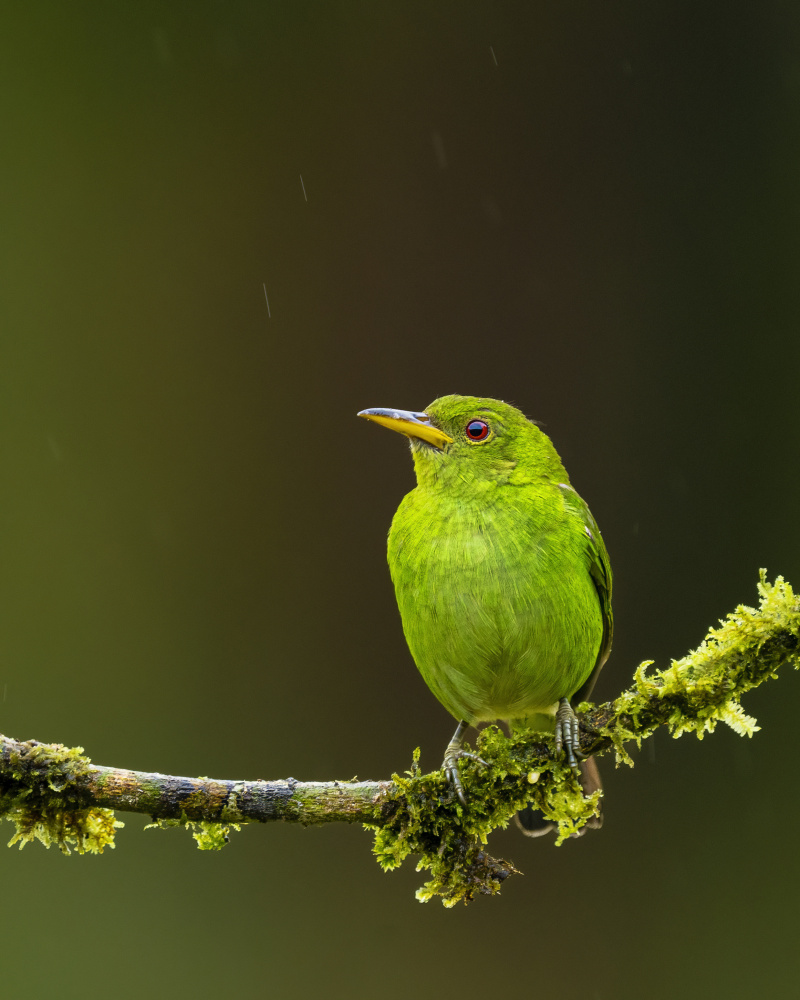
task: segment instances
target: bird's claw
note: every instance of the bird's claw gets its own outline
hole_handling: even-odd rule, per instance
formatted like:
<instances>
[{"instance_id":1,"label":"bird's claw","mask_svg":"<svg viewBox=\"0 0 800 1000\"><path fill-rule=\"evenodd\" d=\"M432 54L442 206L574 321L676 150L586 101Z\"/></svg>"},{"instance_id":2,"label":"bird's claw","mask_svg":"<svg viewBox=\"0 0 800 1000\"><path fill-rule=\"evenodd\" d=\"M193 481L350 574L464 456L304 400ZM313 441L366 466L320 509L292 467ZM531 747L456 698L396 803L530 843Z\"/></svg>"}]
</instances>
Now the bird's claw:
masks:
<instances>
[{"instance_id":1,"label":"bird's claw","mask_svg":"<svg viewBox=\"0 0 800 1000\"><path fill-rule=\"evenodd\" d=\"M474 753L462 750L457 747L449 746L445 753L442 767L445 777L455 791L462 806L466 807L467 803L458 765L460 759L465 758L487 766L487 762Z\"/></svg>"},{"instance_id":2,"label":"bird's claw","mask_svg":"<svg viewBox=\"0 0 800 1000\"><path fill-rule=\"evenodd\" d=\"M562 750L566 750L567 763L574 772L578 772L578 758L585 757L580 751L580 736L578 719L572 707L566 698L561 698L555 718L555 742L557 754L561 754Z\"/></svg>"}]
</instances>

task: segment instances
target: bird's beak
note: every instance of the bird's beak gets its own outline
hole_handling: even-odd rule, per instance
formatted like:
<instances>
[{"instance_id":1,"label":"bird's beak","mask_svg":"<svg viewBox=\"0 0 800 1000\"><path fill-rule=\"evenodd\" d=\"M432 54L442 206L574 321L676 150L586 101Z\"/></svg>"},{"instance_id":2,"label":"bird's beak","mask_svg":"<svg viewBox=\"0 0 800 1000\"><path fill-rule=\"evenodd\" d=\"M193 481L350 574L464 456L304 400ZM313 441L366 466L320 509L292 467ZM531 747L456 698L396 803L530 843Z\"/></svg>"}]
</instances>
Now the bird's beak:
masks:
<instances>
[{"instance_id":1,"label":"bird's beak","mask_svg":"<svg viewBox=\"0 0 800 1000\"><path fill-rule=\"evenodd\" d=\"M430 418L426 413L400 410L388 408L372 408L359 411L358 416L378 423L412 438L418 438L439 449L443 449L446 444L452 443L453 439L431 423Z\"/></svg>"}]
</instances>

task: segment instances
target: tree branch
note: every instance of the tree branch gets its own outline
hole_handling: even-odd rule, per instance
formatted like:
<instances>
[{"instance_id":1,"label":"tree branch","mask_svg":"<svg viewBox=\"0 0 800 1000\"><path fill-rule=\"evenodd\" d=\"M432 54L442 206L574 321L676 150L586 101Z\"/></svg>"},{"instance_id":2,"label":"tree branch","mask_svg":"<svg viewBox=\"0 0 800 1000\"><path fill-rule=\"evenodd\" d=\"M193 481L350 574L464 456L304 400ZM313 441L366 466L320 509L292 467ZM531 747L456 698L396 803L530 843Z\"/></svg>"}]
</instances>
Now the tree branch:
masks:
<instances>
[{"instance_id":1,"label":"tree branch","mask_svg":"<svg viewBox=\"0 0 800 1000\"><path fill-rule=\"evenodd\" d=\"M384 869L396 868L408 855L419 855L418 868L429 868L433 878L416 893L422 901L438 894L447 906L498 891L503 880L516 870L511 863L490 857L483 849L490 831L506 824L518 809L531 804L559 825L559 843L579 830L598 811L600 792L585 798L571 771L556 757L551 738L538 732L506 736L494 725L480 732L476 748L486 764L463 763L467 808L461 806L440 771L422 775L416 750L410 771L386 781L299 782L292 778L274 781L236 781L179 777L93 765L79 748L0 737L0 814L17 825L11 844L39 840L47 846L55 843L67 854L71 844L82 854L112 846L117 826L114 810L148 814L158 826L187 825L202 849L219 849L241 823L280 820L308 825L329 822L362 823L377 831L374 851ZM632 686L611 703L581 706L581 749L590 756L614 749L619 762L632 763L624 744L644 739L663 724L676 736L692 731L700 738L722 720L740 734L750 736L759 728L743 711L738 699L787 664L800 666L800 603L781 577L770 585L761 571L759 609L740 606L692 652L665 669L648 674L649 661L636 669Z\"/></svg>"},{"instance_id":2,"label":"tree branch","mask_svg":"<svg viewBox=\"0 0 800 1000\"><path fill-rule=\"evenodd\" d=\"M72 811L97 807L149 815L152 819L232 824L281 820L310 824L341 821L379 824L386 817L393 782L300 782L293 778L270 781L244 781L182 777L96 765L82 755L82 748L67 748L57 744L45 744L34 740L21 742L0 735L0 793L5 797L56 796L60 805L68 804Z\"/></svg>"}]
</instances>

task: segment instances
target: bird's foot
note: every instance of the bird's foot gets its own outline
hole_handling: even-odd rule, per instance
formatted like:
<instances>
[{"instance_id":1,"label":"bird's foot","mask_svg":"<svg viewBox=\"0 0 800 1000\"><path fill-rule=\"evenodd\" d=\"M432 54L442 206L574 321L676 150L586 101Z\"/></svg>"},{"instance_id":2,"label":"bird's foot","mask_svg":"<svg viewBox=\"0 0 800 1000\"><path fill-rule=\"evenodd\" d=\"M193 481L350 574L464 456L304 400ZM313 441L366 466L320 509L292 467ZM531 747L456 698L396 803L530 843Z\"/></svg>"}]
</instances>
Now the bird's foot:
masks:
<instances>
[{"instance_id":1,"label":"bird's foot","mask_svg":"<svg viewBox=\"0 0 800 1000\"><path fill-rule=\"evenodd\" d=\"M466 798L459 770L459 760L468 759L487 766L487 762L475 754L462 749L463 735L468 727L467 722L460 722L458 727L445 752L442 769L447 780L453 788L462 806L466 806Z\"/></svg>"},{"instance_id":2,"label":"bird's foot","mask_svg":"<svg viewBox=\"0 0 800 1000\"><path fill-rule=\"evenodd\" d=\"M461 804L466 807L466 798L459 770L459 760L466 758L486 766L487 762L473 753L449 746L445 754L442 769L448 782L452 785Z\"/></svg>"},{"instance_id":3,"label":"bird's foot","mask_svg":"<svg viewBox=\"0 0 800 1000\"><path fill-rule=\"evenodd\" d=\"M584 757L580 752L579 731L579 725L577 717L567 698L561 698L559 704L555 719L555 742L557 755L565 749L568 764L573 771L578 772L578 757Z\"/></svg>"}]
</instances>

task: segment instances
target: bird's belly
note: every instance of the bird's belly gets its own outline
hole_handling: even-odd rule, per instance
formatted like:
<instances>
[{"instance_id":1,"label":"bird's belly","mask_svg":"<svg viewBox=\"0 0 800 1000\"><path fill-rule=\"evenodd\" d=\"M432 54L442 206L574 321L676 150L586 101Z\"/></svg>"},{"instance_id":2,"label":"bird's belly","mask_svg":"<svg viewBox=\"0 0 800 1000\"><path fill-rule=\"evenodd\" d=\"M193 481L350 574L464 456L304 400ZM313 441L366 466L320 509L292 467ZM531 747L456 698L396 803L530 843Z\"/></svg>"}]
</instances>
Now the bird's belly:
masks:
<instances>
[{"instance_id":1,"label":"bird's belly","mask_svg":"<svg viewBox=\"0 0 800 1000\"><path fill-rule=\"evenodd\" d=\"M593 670L602 637L602 620L597 594L584 562L563 552L554 552L546 537L517 550L478 533L467 537L462 532L455 552L442 543L405 552L415 571L395 577L396 592L408 644L422 676L437 698L457 718L471 722L520 719L550 710L555 702L576 692Z\"/></svg>"},{"instance_id":2,"label":"bird's belly","mask_svg":"<svg viewBox=\"0 0 800 1000\"><path fill-rule=\"evenodd\" d=\"M570 697L588 677L596 658L599 641L592 636L593 629L573 620L566 620L554 613L543 615L537 607L518 620L516 633L510 632L503 624L487 627L484 614L478 613L474 620L459 615L457 623L437 615L440 639L435 650L410 639L409 644L421 673L436 696L455 717L473 722L518 719L548 711L561 697Z\"/></svg>"}]
</instances>

